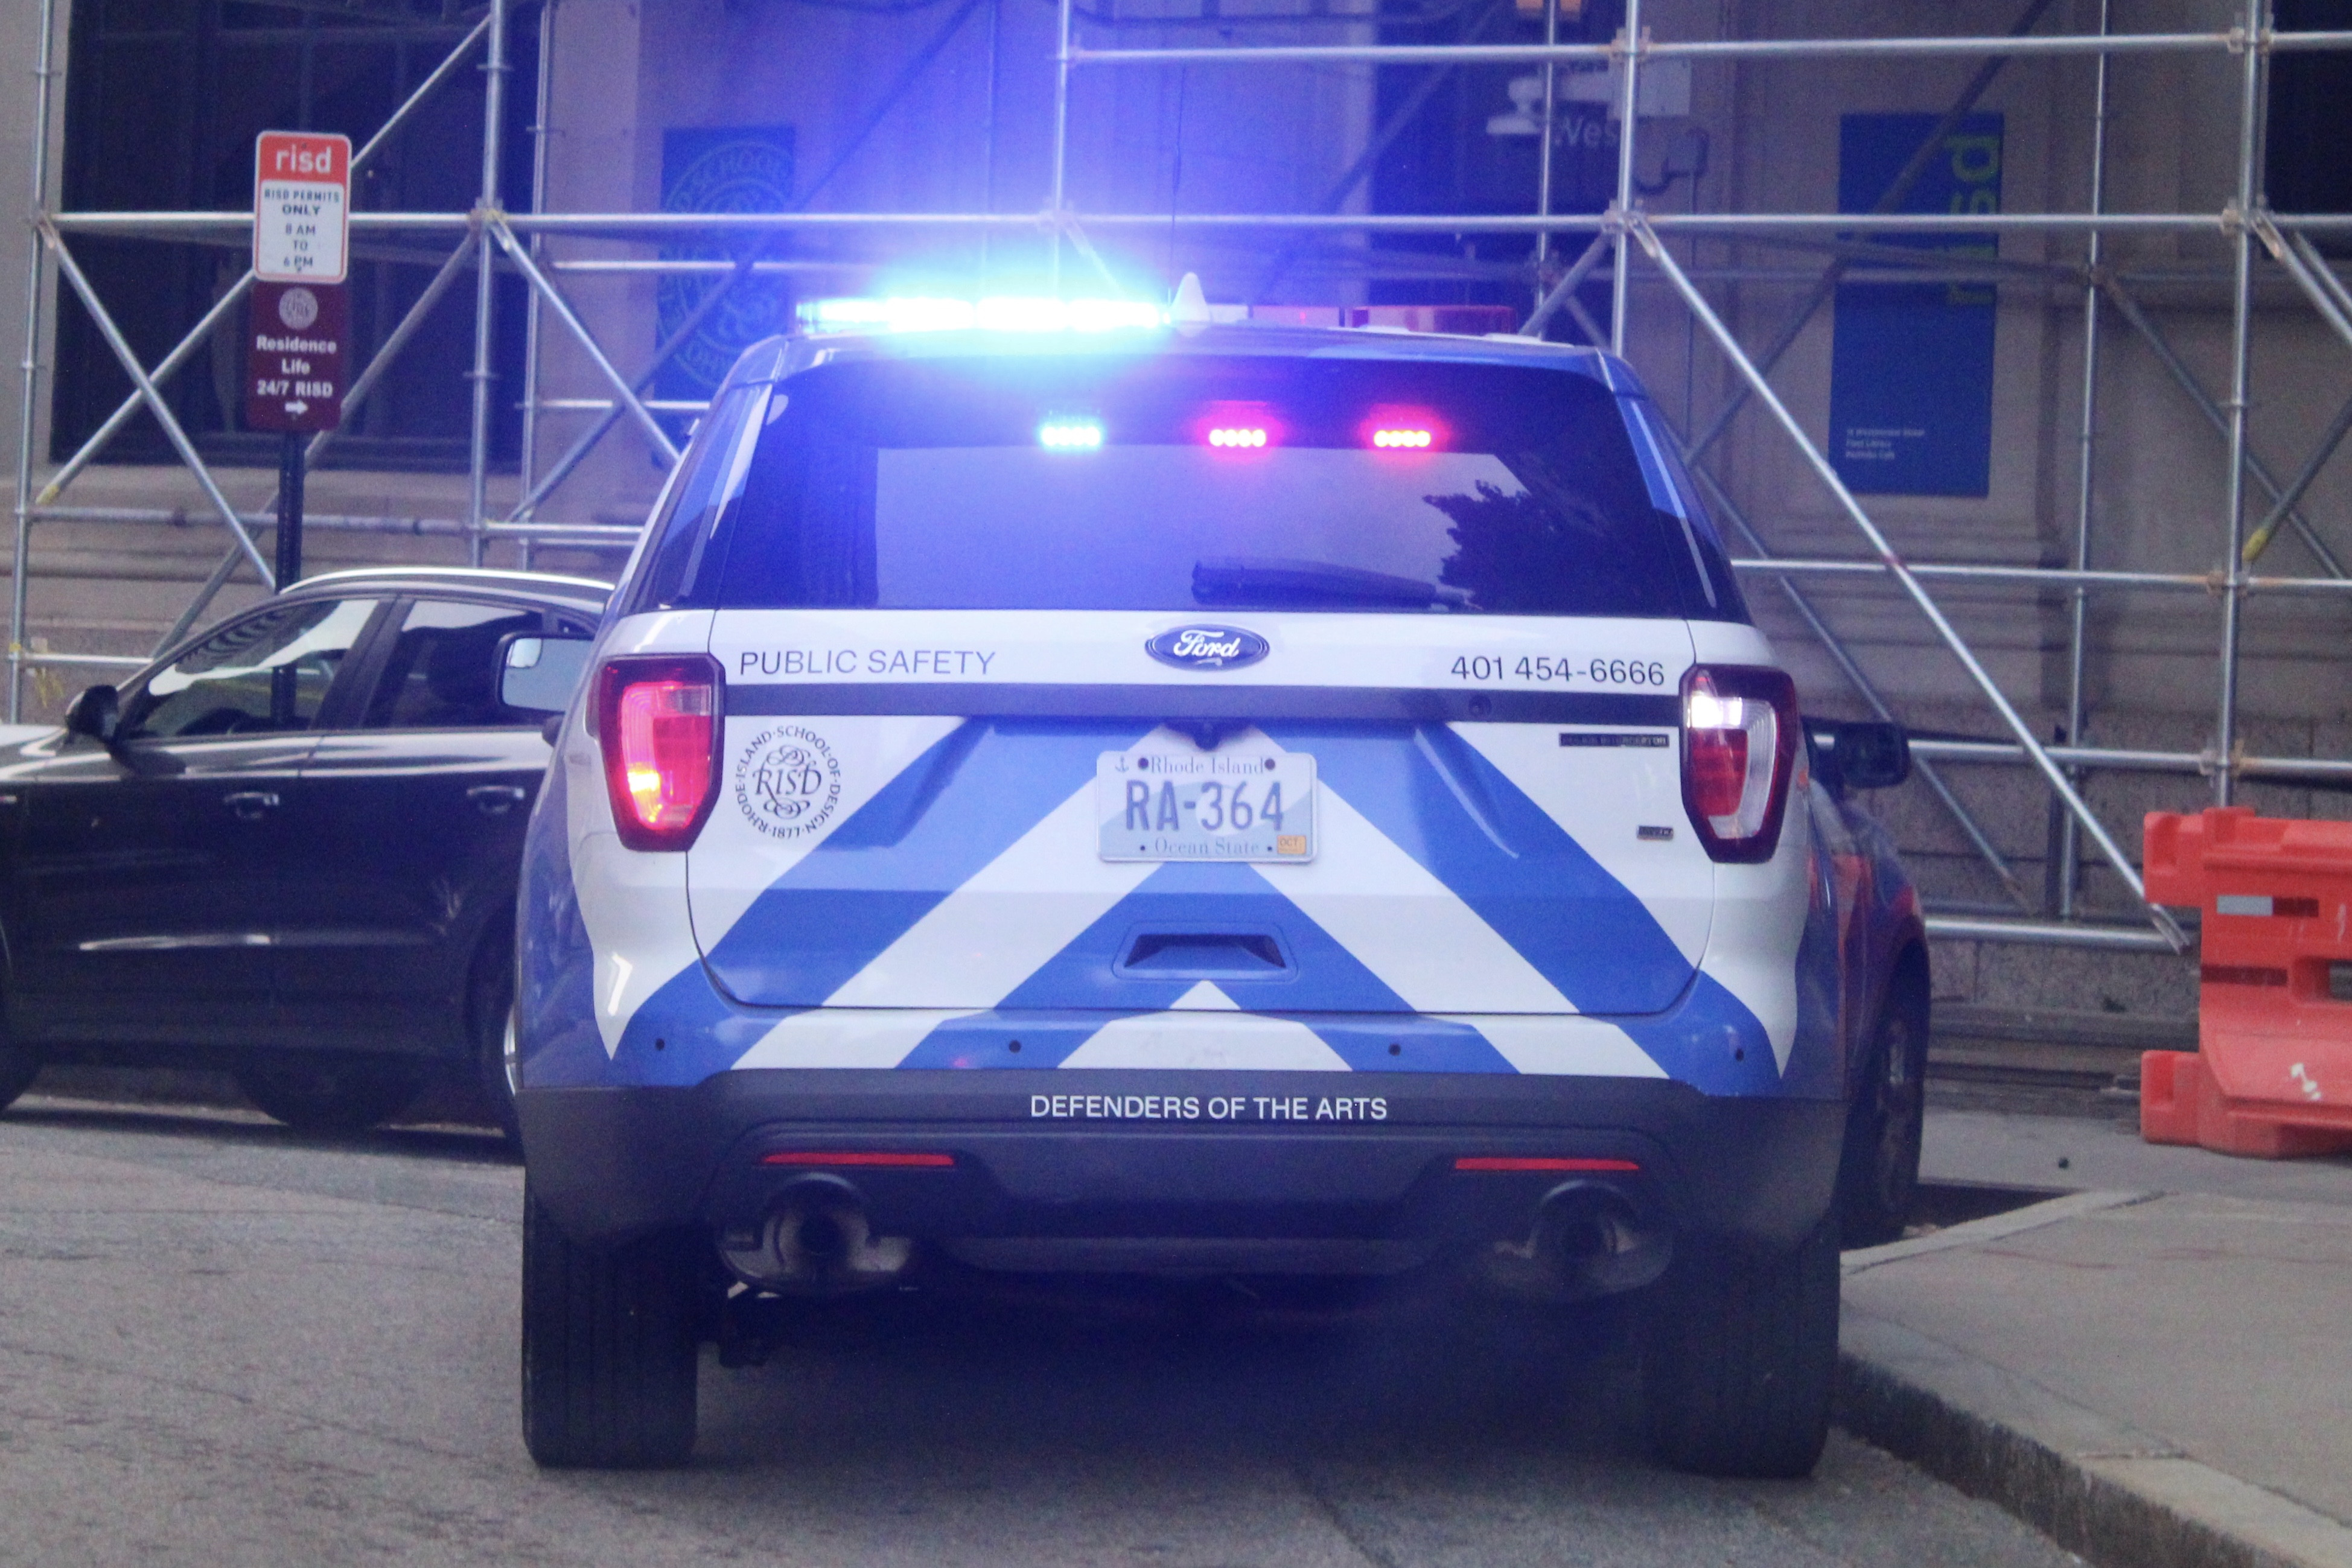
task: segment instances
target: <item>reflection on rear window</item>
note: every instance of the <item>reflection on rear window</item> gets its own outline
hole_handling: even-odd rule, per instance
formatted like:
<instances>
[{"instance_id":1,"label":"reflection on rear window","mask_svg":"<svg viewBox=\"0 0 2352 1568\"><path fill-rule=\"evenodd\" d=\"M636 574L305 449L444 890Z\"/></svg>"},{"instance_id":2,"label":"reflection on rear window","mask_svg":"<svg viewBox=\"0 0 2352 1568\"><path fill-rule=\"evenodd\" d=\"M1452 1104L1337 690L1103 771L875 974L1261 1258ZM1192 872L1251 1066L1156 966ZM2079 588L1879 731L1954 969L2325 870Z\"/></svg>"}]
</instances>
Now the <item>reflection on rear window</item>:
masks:
<instances>
[{"instance_id":1,"label":"reflection on rear window","mask_svg":"<svg viewBox=\"0 0 2352 1568\"><path fill-rule=\"evenodd\" d=\"M1611 392L1583 375L1491 366L1234 356L1103 358L854 363L819 368L777 387L737 497L707 515L708 549L665 536L667 559L698 559L691 579L662 583L662 602L751 607L1375 610L1447 614L1680 616L1710 614L1711 593L1680 517L1657 509ZM738 467L715 448L703 460Z\"/></svg>"}]
</instances>

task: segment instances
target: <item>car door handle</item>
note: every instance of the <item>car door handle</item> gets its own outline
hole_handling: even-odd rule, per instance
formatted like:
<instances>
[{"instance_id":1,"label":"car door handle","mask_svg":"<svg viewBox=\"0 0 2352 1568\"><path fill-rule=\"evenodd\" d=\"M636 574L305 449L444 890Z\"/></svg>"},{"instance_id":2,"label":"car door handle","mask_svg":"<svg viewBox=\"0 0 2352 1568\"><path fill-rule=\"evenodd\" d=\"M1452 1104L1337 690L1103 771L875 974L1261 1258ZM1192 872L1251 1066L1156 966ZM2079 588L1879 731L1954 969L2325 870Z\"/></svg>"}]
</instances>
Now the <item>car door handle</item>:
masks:
<instances>
[{"instance_id":1,"label":"car door handle","mask_svg":"<svg viewBox=\"0 0 2352 1568\"><path fill-rule=\"evenodd\" d=\"M280 805L280 798L275 792L258 791L235 792L224 796L224 804L241 820L251 822L260 820L262 816Z\"/></svg>"},{"instance_id":2,"label":"car door handle","mask_svg":"<svg viewBox=\"0 0 2352 1568\"><path fill-rule=\"evenodd\" d=\"M520 785L487 784L474 786L467 790L467 796L485 816L502 816L527 799L528 791Z\"/></svg>"}]
</instances>

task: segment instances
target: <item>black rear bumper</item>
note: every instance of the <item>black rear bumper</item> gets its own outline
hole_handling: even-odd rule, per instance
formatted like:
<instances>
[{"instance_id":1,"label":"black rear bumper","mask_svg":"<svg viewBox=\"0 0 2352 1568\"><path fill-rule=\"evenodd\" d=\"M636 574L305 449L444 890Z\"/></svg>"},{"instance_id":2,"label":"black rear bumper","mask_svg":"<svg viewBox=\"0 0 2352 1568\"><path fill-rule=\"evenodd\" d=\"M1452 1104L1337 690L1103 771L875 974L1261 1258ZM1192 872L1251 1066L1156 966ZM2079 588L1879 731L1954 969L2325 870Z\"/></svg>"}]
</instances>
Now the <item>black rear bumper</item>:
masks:
<instances>
[{"instance_id":1,"label":"black rear bumper","mask_svg":"<svg viewBox=\"0 0 2352 1568\"><path fill-rule=\"evenodd\" d=\"M518 1100L532 1190L568 1234L593 1245L679 1225L720 1227L752 1223L790 1184L817 1176L854 1187L880 1233L930 1239L1045 1237L1242 1237L1369 1240L1522 1235L1534 1205L1565 1179L1600 1183L1651 1221L1668 1227L1790 1244L1809 1230L1831 1203L1844 1113L1837 1102L1779 1098L1712 1098L1673 1081L1502 1075L760 1069L719 1073L694 1088L527 1088ZM926 1156L920 1165L829 1164L833 1154ZM1459 1169L1463 1161L1573 1162L1523 1170Z\"/></svg>"}]
</instances>

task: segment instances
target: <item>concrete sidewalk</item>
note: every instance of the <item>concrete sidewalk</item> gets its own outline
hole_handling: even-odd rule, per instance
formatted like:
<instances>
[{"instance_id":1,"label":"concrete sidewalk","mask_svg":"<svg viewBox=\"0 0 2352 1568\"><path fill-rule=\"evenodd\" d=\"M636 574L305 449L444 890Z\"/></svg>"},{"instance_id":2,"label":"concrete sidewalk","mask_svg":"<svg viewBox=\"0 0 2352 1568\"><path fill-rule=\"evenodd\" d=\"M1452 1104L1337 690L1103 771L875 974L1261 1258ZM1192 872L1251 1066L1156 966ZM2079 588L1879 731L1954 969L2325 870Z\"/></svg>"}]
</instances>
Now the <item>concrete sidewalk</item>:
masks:
<instances>
[{"instance_id":1,"label":"concrete sidewalk","mask_svg":"<svg viewBox=\"0 0 2352 1568\"><path fill-rule=\"evenodd\" d=\"M1852 1429L1967 1489L1995 1500L2097 1563L2135 1565L2352 1564L2352 1162L2242 1162L2199 1151L2147 1149L2125 1126L2102 1121L1931 1113L1929 1179L2050 1185L2072 1174L2131 1175L2147 1185L2103 1186L1846 1257L1843 1421Z\"/></svg>"}]
</instances>

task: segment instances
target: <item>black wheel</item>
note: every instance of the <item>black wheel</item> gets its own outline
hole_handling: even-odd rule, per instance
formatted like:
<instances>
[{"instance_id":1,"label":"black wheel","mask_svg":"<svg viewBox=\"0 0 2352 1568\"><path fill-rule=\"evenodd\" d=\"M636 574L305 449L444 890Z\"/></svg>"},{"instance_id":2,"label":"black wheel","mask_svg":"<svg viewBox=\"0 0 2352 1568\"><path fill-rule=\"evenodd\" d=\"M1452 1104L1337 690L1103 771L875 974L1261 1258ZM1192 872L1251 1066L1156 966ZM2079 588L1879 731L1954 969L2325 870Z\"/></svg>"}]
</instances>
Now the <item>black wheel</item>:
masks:
<instances>
[{"instance_id":1,"label":"black wheel","mask_svg":"<svg viewBox=\"0 0 2352 1568\"><path fill-rule=\"evenodd\" d=\"M0 1025L0 1110L4 1110L23 1094L37 1077L42 1064L37 1052L31 1047L18 1043L6 1034L4 1025Z\"/></svg>"},{"instance_id":2,"label":"black wheel","mask_svg":"<svg viewBox=\"0 0 2352 1568\"><path fill-rule=\"evenodd\" d=\"M373 1127L394 1117L414 1101L424 1086L425 1075L420 1066L404 1060L317 1054L247 1064L236 1069L235 1079L248 1100L268 1116L300 1131L319 1132L349 1131Z\"/></svg>"},{"instance_id":3,"label":"black wheel","mask_svg":"<svg viewBox=\"0 0 2352 1568\"><path fill-rule=\"evenodd\" d=\"M1774 1250L1700 1237L1684 1242L1659 1290L1644 1348L1643 1385L1653 1451L1660 1461L1688 1471L1727 1477L1797 1478L1811 1473L1826 1442L1837 1353L1840 1284L1836 1223L1832 1215L1794 1249Z\"/></svg>"},{"instance_id":4,"label":"black wheel","mask_svg":"<svg viewBox=\"0 0 2352 1568\"><path fill-rule=\"evenodd\" d=\"M1873 1246L1899 1238L1906 1223L1917 1184L1924 1121L1924 1085L1927 1031L1924 990L1899 978L1879 1017L1866 1065L1849 1113L1838 1184L1838 1204L1843 1238L1848 1246Z\"/></svg>"},{"instance_id":5,"label":"black wheel","mask_svg":"<svg viewBox=\"0 0 2352 1568\"><path fill-rule=\"evenodd\" d=\"M477 1082L485 1105L510 1143L520 1144L520 1129L515 1107L514 1027L515 970L510 942L495 939L485 944L469 985L468 1025L474 1043Z\"/></svg>"},{"instance_id":6,"label":"black wheel","mask_svg":"<svg viewBox=\"0 0 2352 1568\"><path fill-rule=\"evenodd\" d=\"M667 1232L612 1249L591 1249L570 1241L527 1187L523 1247L521 1331L521 1412L526 1447L538 1465L564 1468L652 1468L682 1465L690 1456L696 1429L699 1260L697 1237Z\"/></svg>"}]
</instances>

